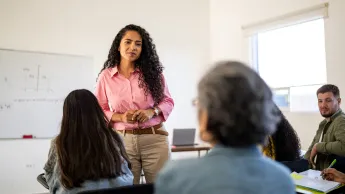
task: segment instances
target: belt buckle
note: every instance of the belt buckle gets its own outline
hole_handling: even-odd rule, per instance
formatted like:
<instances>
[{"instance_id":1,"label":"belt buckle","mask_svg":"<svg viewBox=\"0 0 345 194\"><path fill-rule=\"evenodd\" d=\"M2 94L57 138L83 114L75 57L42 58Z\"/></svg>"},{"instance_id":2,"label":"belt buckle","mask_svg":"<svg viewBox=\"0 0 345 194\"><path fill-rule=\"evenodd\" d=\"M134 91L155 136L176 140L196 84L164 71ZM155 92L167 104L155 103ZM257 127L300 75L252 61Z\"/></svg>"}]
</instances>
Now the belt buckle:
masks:
<instances>
[{"instance_id":1,"label":"belt buckle","mask_svg":"<svg viewBox=\"0 0 345 194\"><path fill-rule=\"evenodd\" d=\"M141 135L141 132L140 128L135 128L137 129L133 129L133 134L136 135Z\"/></svg>"},{"instance_id":2,"label":"belt buckle","mask_svg":"<svg viewBox=\"0 0 345 194\"><path fill-rule=\"evenodd\" d=\"M143 134L142 131L143 127L139 126L138 127L136 130L137 130L137 134L139 135Z\"/></svg>"}]
</instances>

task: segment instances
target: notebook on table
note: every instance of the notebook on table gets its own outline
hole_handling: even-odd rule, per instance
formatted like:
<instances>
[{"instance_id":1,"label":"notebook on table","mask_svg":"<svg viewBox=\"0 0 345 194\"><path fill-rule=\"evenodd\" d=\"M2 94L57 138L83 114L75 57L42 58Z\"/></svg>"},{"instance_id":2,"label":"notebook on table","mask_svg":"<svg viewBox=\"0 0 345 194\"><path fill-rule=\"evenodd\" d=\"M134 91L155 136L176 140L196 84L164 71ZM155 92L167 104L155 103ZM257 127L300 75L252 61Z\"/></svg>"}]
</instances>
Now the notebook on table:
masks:
<instances>
[{"instance_id":1,"label":"notebook on table","mask_svg":"<svg viewBox=\"0 0 345 194\"><path fill-rule=\"evenodd\" d=\"M320 177L321 171L312 170L308 170L300 173L295 172L291 173L292 180L293 179L297 189L308 191L314 194L326 194L343 186L342 185L342 184L337 182L324 180L323 180L321 176Z\"/></svg>"}]
</instances>

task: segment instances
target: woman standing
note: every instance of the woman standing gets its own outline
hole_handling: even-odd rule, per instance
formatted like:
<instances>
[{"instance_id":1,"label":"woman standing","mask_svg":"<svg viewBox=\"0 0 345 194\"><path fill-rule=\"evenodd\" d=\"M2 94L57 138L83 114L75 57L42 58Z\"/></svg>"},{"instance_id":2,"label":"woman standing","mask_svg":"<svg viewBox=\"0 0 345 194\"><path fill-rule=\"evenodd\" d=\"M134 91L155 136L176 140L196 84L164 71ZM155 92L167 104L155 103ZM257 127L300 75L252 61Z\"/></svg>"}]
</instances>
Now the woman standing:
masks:
<instances>
[{"instance_id":1,"label":"woman standing","mask_svg":"<svg viewBox=\"0 0 345 194\"><path fill-rule=\"evenodd\" d=\"M139 26L133 25L128 25L119 31L114 40L103 68L98 78L95 94L103 110L111 122L112 127L123 135L124 143L129 159L132 164L132 170L134 177L134 184L139 184L142 169L145 175L146 183L152 183L157 173L168 159L169 155L168 134L163 125L170 114L174 106L174 102L170 95L166 82L162 73L163 67L160 62L154 45L152 39L147 31Z\"/></svg>"}]
</instances>

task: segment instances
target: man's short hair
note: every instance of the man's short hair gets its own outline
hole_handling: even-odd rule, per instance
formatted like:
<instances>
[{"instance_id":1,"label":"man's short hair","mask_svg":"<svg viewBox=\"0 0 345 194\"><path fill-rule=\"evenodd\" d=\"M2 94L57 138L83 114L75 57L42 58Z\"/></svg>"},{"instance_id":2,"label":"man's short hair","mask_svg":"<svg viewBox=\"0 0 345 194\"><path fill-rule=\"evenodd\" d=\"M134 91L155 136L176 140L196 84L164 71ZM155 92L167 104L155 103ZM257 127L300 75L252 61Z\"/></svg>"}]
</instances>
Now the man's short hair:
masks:
<instances>
[{"instance_id":1,"label":"man's short hair","mask_svg":"<svg viewBox=\"0 0 345 194\"><path fill-rule=\"evenodd\" d=\"M332 84L328 84L321 86L317 91L316 95L317 93L317 95L321 93L332 92L334 96L334 97L339 98L340 96L340 92L338 87Z\"/></svg>"}]
</instances>

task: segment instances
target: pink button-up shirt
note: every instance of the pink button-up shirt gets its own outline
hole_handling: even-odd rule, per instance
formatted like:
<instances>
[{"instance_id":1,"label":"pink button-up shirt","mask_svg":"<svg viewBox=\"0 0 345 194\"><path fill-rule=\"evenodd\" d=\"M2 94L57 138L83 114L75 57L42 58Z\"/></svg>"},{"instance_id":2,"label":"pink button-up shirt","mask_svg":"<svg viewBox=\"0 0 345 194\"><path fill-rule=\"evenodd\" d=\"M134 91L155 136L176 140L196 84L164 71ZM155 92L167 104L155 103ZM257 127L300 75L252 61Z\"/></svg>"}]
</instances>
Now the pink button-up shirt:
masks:
<instances>
[{"instance_id":1,"label":"pink button-up shirt","mask_svg":"<svg viewBox=\"0 0 345 194\"><path fill-rule=\"evenodd\" d=\"M106 117L110 120L114 113L124 113L129 110L149 109L154 107L154 101L151 95L145 96L143 88L139 88L139 69L133 72L128 79L126 78L118 72L117 67L109 68L102 71L98 78L95 93L100 105L105 113ZM157 106L163 113L158 116L153 118L143 123L139 123L131 124L127 123L119 122L114 123L114 129L119 130L141 128L146 128L154 126L166 121L172 110L174 106L174 102L169 92L164 76L162 76L164 84L164 97L162 101Z\"/></svg>"}]
</instances>

